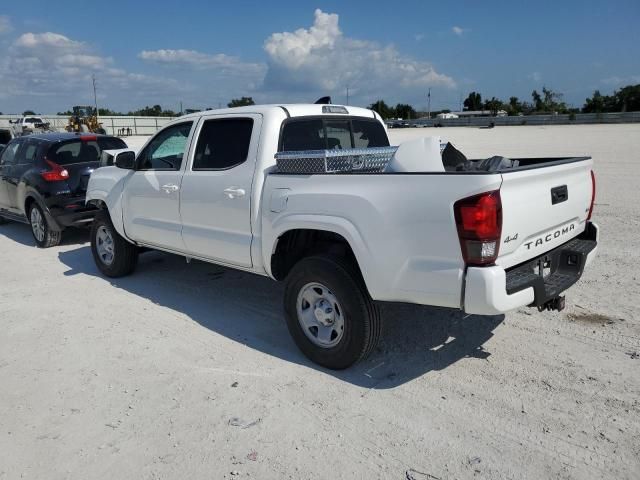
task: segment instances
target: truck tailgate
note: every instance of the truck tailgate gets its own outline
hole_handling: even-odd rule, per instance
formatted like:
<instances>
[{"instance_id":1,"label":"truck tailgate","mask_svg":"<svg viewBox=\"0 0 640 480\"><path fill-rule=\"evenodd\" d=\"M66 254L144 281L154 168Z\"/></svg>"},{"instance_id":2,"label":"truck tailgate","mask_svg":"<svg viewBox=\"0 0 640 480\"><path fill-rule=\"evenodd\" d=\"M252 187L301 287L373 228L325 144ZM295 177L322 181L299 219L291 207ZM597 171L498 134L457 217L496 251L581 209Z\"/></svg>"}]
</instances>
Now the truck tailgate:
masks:
<instances>
[{"instance_id":1,"label":"truck tailgate","mask_svg":"<svg viewBox=\"0 0 640 480\"><path fill-rule=\"evenodd\" d=\"M563 163L542 165L530 169L507 171L502 174L503 181L500 189L503 221L499 256L495 263L505 268L509 268L541 255L572 239L584 231L591 203L593 187L591 173L593 162L589 157Z\"/></svg>"}]
</instances>

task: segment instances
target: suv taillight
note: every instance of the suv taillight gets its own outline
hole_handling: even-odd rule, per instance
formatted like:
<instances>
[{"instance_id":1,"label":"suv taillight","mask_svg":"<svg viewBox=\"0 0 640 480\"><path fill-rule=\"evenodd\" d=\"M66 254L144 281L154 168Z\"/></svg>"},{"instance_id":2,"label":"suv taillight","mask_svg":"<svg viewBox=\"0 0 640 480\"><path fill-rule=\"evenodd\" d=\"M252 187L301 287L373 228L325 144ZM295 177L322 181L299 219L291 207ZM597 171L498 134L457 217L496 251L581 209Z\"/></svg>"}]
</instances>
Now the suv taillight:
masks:
<instances>
[{"instance_id":1,"label":"suv taillight","mask_svg":"<svg viewBox=\"0 0 640 480\"><path fill-rule=\"evenodd\" d=\"M50 168L50 170L41 171L41 175L44 180L48 182L59 181L64 181L68 179L69 175L68 171L59 165L45 158L45 162Z\"/></svg>"},{"instance_id":2,"label":"suv taillight","mask_svg":"<svg viewBox=\"0 0 640 480\"><path fill-rule=\"evenodd\" d=\"M502 210L500 192L498 190L484 193L459 200L454 205L454 213L463 257L466 265L485 265L494 263L498 255L502 224Z\"/></svg>"},{"instance_id":3,"label":"suv taillight","mask_svg":"<svg viewBox=\"0 0 640 480\"><path fill-rule=\"evenodd\" d=\"M596 190L596 181L594 172L591 169L591 174L592 192L591 201L589 209L587 219L585 220L589 221L591 219L595 200Z\"/></svg>"}]
</instances>

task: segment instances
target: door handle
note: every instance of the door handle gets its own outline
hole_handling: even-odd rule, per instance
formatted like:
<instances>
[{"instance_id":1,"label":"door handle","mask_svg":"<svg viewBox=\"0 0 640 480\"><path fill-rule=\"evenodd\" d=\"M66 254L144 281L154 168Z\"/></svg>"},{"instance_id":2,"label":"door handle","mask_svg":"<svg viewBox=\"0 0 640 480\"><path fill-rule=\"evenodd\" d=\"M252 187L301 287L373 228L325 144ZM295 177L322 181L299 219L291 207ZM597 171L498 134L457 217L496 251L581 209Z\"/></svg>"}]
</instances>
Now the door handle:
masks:
<instances>
[{"instance_id":1,"label":"door handle","mask_svg":"<svg viewBox=\"0 0 640 480\"><path fill-rule=\"evenodd\" d=\"M245 195L245 190L241 188L233 187L229 187L222 192L230 199L241 197Z\"/></svg>"},{"instance_id":2,"label":"door handle","mask_svg":"<svg viewBox=\"0 0 640 480\"><path fill-rule=\"evenodd\" d=\"M173 184L166 184L161 187L165 192L165 193L169 194L175 192L179 190L179 188L177 185Z\"/></svg>"}]
</instances>

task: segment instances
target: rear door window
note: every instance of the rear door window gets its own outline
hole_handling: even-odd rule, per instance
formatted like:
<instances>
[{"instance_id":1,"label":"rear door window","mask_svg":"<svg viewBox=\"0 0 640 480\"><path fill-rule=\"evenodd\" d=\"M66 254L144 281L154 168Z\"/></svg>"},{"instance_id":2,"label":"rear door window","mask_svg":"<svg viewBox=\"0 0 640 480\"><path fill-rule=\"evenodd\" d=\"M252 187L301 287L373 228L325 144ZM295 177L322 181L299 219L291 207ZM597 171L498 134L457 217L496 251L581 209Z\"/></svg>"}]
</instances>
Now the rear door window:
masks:
<instances>
[{"instance_id":1,"label":"rear door window","mask_svg":"<svg viewBox=\"0 0 640 480\"><path fill-rule=\"evenodd\" d=\"M19 148L22 142L21 140L15 140L6 146L6 148L4 149L0 158L0 165L12 165L16 163L16 155Z\"/></svg>"},{"instance_id":2,"label":"rear door window","mask_svg":"<svg viewBox=\"0 0 640 480\"><path fill-rule=\"evenodd\" d=\"M101 151L105 149L118 149L127 148L126 143L120 139L111 137L100 137L93 140L88 140L74 139L74 140L55 145L49 155L51 160L59 165L68 165L78 163L96 162L100 160Z\"/></svg>"},{"instance_id":3,"label":"rear door window","mask_svg":"<svg viewBox=\"0 0 640 480\"><path fill-rule=\"evenodd\" d=\"M14 162L16 165L33 164L38 152L38 142L31 140L24 140L15 155Z\"/></svg>"},{"instance_id":4,"label":"rear door window","mask_svg":"<svg viewBox=\"0 0 640 480\"><path fill-rule=\"evenodd\" d=\"M374 119L358 118L307 118L305 119L293 119L285 123L282 129L280 151L287 151L358 148L389 146L388 139L384 128L381 123Z\"/></svg>"},{"instance_id":5,"label":"rear door window","mask_svg":"<svg viewBox=\"0 0 640 480\"><path fill-rule=\"evenodd\" d=\"M193 166L193 170L219 170L232 168L243 163L247 160L253 127L253 118L228 118L226 119L214 119L205 121L201 130L196 148Z\"/></svg>"}]
</instances>

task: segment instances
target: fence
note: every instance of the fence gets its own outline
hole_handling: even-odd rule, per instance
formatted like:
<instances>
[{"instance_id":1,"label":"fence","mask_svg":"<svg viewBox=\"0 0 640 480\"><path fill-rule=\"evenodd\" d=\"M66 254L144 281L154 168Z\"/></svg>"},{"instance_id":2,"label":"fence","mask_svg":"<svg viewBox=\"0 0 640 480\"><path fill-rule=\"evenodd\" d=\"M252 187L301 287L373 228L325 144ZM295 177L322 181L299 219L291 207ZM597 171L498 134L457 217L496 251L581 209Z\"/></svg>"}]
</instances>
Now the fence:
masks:
<instances>
[{"instance_id":1,"label":"fence","mask_svg":"<svg viewBox=\"0 0 640 480\"><path fill-rule=\"evenodd\" d=\"M146 117L124 116L100 116L99 120L107 134L116 135L152 135L175 117ZM59 131L63 131L68 123L68 117L55 115L33 115L49 123L52 130ZM0 115L0 127L10 127L9 121L21 118L19 115Z\"/></svg>"},{"instance_id":2,"label":"fence","mask_svg":"<svg viewBox=\"0 0 640 480\"><path fill-rule=\"evenodd\" d=\"M419 125L448 127L459 126L486 126L492 124L496 126L537 125L585 124L610 123L633 123L640 122L640 112L622 112L618 113L609 113L542 115L495 117L465 117L450 119L419 119L414 122Z\"/></svg>"},{"instance_id":3,"label":"fence","mask_svg":"<svg viewBox=\"0 0 640 480\"><path fill-rule=\"evenodd\" d=\"M478 127L492 124L496 126L537 125L582 124L613 123L635 123L640 122L640 112L622 112L620 113L608 113L515 116L507 117L468 117L452 119L419 119L414 121L417 125L450 127L459 126L473 126ZM99 120L108 135L152 135L169 122L175 117L100 116ZM63 131L68 122L68 117L55 115L34 115L49 123L52 129L58 131ZM10 127L9 121L22 117L18 115L0 115L0 127Z\"/></svg>"}]
</instances>

